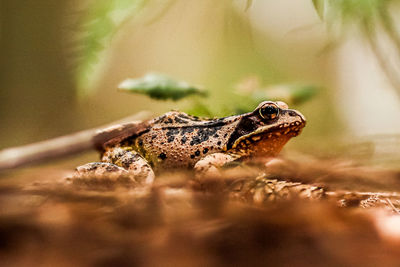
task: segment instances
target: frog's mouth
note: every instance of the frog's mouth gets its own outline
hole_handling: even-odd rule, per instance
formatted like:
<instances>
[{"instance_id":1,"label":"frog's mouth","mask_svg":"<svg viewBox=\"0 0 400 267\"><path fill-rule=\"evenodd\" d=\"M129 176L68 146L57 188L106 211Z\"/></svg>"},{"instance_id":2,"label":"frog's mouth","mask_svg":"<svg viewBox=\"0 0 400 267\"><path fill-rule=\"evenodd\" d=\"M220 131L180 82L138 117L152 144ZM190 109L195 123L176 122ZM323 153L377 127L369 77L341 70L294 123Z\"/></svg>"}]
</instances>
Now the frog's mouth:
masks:
<instances>
[{"instance_id":1,"label":"frog's mouth","mask_svg":"<svg viewBox=\"0 0 400 267\"><path fill-rule=\"evenodd\" d=\"M295 121L291 123L283 123L279 125L273 126L267 126L261 127L255 131L249 134L242 136L235 141L231 149L239 149L250 148L250 150L262 150L274 152L274 151L279 152L283 146L290 138L298 136L301 132L305 125L305 121Z\"/></svg>"}]
</instances>

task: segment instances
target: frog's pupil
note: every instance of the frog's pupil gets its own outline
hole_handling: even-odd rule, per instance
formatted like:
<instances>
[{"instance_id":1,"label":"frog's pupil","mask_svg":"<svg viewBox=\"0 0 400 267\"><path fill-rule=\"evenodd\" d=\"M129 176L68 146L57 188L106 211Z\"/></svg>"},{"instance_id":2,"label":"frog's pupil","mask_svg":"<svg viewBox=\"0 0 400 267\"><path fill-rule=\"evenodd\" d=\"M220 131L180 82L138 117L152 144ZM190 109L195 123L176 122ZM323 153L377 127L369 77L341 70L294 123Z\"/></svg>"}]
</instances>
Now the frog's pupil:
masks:
<instances>
[{"instance_id":1,"label":"frog's pupil","mask_svg":"<svg viewBox=\"0 0 400 267\"><path fill-rule=\"evenodd\" d=\"M276 108L272 106L269 106L264 109L264 113L267 114L271 115L276 113Z\"/></svg>"}]
</instances>

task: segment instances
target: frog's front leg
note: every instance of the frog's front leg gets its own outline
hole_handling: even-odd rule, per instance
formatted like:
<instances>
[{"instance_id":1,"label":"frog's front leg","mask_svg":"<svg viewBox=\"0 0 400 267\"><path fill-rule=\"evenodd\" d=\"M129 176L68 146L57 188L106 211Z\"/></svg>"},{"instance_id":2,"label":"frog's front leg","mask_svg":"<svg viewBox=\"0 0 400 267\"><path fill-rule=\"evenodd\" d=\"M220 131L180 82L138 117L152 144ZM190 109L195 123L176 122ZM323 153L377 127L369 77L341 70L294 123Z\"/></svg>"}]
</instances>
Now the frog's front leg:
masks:
<instances>
[{"instance_id":1,"label":"frog's front leg","mask_svg":"<svg viewBox=\"0 0 400 267\"><path fill-rule=\"evenodd\" d=\"M117 147L107 148L102 157L102 161L107 163L114 164L121 167L134 177L134 179L140 183L149 184L153 183L155 176L153 171L151 167L147 161L141 155L135 151L128 149L130 148Z\"/></svg>"},{"instance_id":2,"label":"frog's front leg","mask_svg":"<svg viewBox=\"0 0 400 267\"><path fill-rule=\"evenodd\" d=\"M230 163L232 163L240 158L240 156L235 154L218 153L214 153L207 156L203 158L196 163L194 167L196 173L196 177L198 178L203 177L217 177L221 176L221 167L225 166Z\"/></svg>"},{"instance_id":3,"label":"frog's front leg","mask_svg":"<svg viewBox=\"0 0 400 267\"><path fill-rule=\"evenodd\" d=\"M97 178L106 177L104 176L110 177L129 176L129 172L126 170L114 164L113 164L106 162L92 162L80 166L75 169L75 172L73 178Z\"/></svg>"},{"instance_id":4,"label":"frog's front leg","mask_svg":"<svg viewBox=\"0 0 400 267\"><path fill-rule=\"evenodd\" d=\"M108 148L102 157L102 162L93 162L77 167L75 172L72 178L74 179L85 178L99 178L97 179L106 178L117 179L122 177L131 179L142 184L151 184L154 180L154 173L147 161L134 151L130 151L119 147Z\"/></svg>"}]
</instances>

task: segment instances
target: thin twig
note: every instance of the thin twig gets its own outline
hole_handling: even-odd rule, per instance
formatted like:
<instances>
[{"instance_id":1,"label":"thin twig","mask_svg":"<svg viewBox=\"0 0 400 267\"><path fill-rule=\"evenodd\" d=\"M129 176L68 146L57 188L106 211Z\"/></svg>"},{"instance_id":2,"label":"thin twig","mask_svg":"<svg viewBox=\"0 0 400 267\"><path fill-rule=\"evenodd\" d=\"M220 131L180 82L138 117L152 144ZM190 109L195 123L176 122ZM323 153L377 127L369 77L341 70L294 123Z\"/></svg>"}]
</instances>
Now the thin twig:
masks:
<instances>
[{"instance_id":1,"label":"thin twig","mask_svg":"<svg viewBox=\"0 0 400 267\"><path fill-rule=\"evenodd\" d=\"M342 197L348 195L352 195L358 197L369 197L374 196L382 198L400 198L400 194L396 192L369 192L349 191L339 191L335 192L333 191L329 191L324 193L329 197Z\"/></svg>"},{"instance_id":2,"label":"thin twig","mask_svg":"<svg viewBox=\"0 0 400 267\"><path fill-rule=\"evenodd\" d=\"M386 201L395 213L400 214L400 213L399 209L397 209L389 198L384 199L386 200Z\"/></svg>"},{"instance_id":3,"label":"thin twig","mask_svg":"<svg viewBox=\"0 0 400 267\"><path fill-rule=\"evenodd\" d=\"M0 171L2 171L24 166L31 164L41 163L46 161L63 157L75 154L92 149L99 148L104 143L111 139L129 134L133 134L145 127L146 123L141 121L149 118L150 114L151 113L143 111L136 114L103 126L82 131L68 135L23 146L0 150ZM109 127L112 125L116 125L118 126Z\"/></svg>"}]
</instances>

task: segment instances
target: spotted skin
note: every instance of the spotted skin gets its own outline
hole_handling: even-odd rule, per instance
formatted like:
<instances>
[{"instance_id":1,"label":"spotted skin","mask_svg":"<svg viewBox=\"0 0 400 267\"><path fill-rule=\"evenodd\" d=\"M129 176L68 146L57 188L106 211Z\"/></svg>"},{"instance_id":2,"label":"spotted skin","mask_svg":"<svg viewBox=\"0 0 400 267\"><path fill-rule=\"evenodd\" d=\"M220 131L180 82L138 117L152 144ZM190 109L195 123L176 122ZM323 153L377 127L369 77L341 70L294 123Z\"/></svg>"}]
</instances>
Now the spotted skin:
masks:
<instances>
[{"instance_id":1,"label":"spotted skin","mask_svg":"<svg viewBox=\"0 0 400 267\"><path fill-rule=\"evenodd\" d=\"M154 180L155 175L151 167L148 163L139 153L135 151L130 148L112 147L104 152L102 157L102 161L107 163L114 164L125 169L132 175L133 175L138 182L147 184L151 184Z\"/></svg>"},{"instance_id":2,"label":"spotted skin","mask_svg":"<svg viewBox=\"0 0 400 267\"><path fill-rule=\"evenodd\" d=\"M305 118L299 111L289 109L285 103L279 102L264 101L252 112L244 114L214 119L203 119L180 112L172 111L165 114L148 122L149 127L138 134L126 137L121 140L111 140L105 144L103 148L102 161L118 166L136 175L142 176L146 174L150 177L154 177L153 171L174 168L193 168L197 171L207 173L207 167L215 169L226 163L234 160L249 159L260 156L269 157L277 155L289 139L298 135L305 124ZM149 182L154 178L147 178Z\"/></svg>"},{"instance_id":3,"label":"spotted skin","mask_svg":"<svg viewBox=\"0 0 400 267\"><path fill-rule=\"evenodd\" d=\"M232 132L240 118L237 116L229 118L225 120L200 120L196 118L191 118L187 114L176 112L169 112L162 117L161 122L155 124L150 131L141 135L140 138L136 137L131 137L121 143L121 147L132 147L147 159L151 166L156 169L175 168L192 168L197 161L206 155L218 152L224 149L224 144L216 134L219 132ZM175 124L170 123L171 120Z\"/></svg>"}]
</instances>

